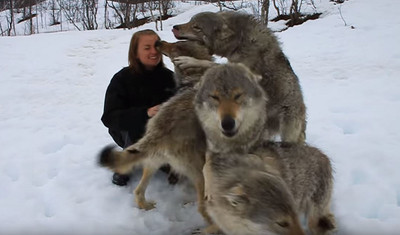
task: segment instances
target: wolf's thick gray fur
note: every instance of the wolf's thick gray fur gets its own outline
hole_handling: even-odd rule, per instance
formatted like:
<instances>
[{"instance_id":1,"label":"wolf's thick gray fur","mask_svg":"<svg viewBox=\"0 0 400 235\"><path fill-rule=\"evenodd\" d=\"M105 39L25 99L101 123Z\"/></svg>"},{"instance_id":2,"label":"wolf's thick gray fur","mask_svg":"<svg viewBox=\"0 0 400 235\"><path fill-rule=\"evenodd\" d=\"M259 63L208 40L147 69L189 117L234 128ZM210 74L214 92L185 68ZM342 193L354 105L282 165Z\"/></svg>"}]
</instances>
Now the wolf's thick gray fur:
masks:
<instances>
[{"instance_id":1,"label":"wolf's thick gray fur","mask_svg":"<svg viewBox=\"0 0 400 235\"><path fill-rule=\"evenodd\" d=\"M309 232L314 235L321 235L330 234L335 227L334 217L330 210L330 203L333 184L332 168L328 157L316 148L305 145L296 144L283 146L275 143L268 143L251 150L251 154L229 153L207 153L206 162L203 172L205 177L206 208L208 213L219 228L227 234L238 235L250 235L257 234L302 235L304 232L299 222L299 215L305 215L307 219Z\"/></svg>"}]
</instances>

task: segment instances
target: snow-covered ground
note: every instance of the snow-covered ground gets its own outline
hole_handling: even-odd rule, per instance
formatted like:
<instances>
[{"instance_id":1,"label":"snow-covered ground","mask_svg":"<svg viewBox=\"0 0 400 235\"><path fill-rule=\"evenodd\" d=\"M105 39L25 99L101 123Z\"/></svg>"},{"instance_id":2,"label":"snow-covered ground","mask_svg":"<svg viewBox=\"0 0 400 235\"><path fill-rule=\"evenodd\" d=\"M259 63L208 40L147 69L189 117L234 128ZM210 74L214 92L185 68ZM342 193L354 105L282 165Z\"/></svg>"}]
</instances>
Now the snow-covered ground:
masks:
<instances>
[{"instance_id":1,"label":"snow-covered ground","mask_svg":"<svg viewBox=\"0 0 400 235\"><path fill-rule=\"evenodd\" d=\"M157 201L157 208L150 211L139 210L133 200L132 190L139 181L140 169L135 172L129 187L118 187L111 183L111 172L98 166L96 162L99 149L113 142L100 120L106 87L114 73L127 64L127 54L130 37L137 29L154 28L154 22L132 30L106 30L78 32L65 32L16 37L0 37L0 234L11 235L33 235L62 234L91 235L116 234L155 235L190 234L191 230L205 225L194 203L187 203L195 200L194 188L187 182L172 186L167 184L166 174L160 172L153 178L147 192L148 198ZM341 10L346 26L340 15L338 6L325 2L322 18L287 30L277 34L282 46L301 82L308 111L307 141L327 153L332 160L335 170L335 184L332 208L337 218L340 235L389 235L400 234L400 43L400 18L398 14L400 2L389 0L349 0L342 5ZM164 22L164 31L158 32L165 41L175 41L171 31L172 25L186 22L194 14L203 11L218 11L216 7L210 4L191 7L185 12ZM167 65L172 69L172 64L166 59Z\"/></svg>"}]
</instances>

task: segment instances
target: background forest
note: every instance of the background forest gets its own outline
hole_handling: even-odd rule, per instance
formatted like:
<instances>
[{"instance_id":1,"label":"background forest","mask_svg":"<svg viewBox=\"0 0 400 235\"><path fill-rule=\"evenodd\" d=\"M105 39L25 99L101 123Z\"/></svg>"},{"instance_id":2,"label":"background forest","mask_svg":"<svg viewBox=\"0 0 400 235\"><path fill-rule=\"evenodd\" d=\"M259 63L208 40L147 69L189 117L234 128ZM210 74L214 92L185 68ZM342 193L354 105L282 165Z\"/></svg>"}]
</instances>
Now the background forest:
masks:
<instances>
[{"instance_id":1,"label":"background forest","mask_svg":"<svg viewBox=\"0 0 400 235\"><path fill-rule=\"evenodd\" d=\"M163 20L178 14L180 11L178 2L190 2L188 1L156 0L0 0L0 32L1 36L27 35L48 32L76 30L82 31L89 30L123 28L129 28L137 27L149 22L155 22L156 30L163 30ZM221 9L239 10L245 8L251 9L250 13L258 17L264 24L268 25L268 19L274 21L285 20L287 26L291 26L300 24L310 19L317 19L321 13L317 12L317 8L313 0L266 0L248 1L244 0L232 1L208 0L210 1L191 1L194 5L207 4L214 4ZM309 8L304 11L309 14L303 13L304 7ZM274 16L273 18L269 17L271 11Z\"/></svg>"}]
</instances>

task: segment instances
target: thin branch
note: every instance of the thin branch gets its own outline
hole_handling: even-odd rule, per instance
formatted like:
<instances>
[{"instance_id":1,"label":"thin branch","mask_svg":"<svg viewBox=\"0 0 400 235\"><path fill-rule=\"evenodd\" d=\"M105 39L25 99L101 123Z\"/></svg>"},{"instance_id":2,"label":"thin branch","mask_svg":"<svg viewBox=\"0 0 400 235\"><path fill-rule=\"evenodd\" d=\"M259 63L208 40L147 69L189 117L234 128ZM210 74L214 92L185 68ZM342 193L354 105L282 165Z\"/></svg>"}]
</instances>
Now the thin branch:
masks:
<instances>
[{"instance_id":1,"label":"thin branch","mask_svg":"<svg viewBox=\"0 0 400 235\"><path fill-rule=\"evenodd\" d=\"M346 27L347 25L347 24L342 14L341 10L341 6L340 4L338 8L340 15L341 19L342 19L345 25Z\"/></svg>"}]
</instances>

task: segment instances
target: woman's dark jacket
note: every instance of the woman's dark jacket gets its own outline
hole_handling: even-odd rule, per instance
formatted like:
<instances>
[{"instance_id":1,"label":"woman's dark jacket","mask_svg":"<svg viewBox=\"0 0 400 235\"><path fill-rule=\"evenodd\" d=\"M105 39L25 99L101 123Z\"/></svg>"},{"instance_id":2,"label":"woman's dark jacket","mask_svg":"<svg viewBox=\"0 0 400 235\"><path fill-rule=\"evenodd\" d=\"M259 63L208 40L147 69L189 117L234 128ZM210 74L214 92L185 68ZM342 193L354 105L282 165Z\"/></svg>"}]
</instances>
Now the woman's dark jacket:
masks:
<instances>
[{"instance_id":1,"label":"woman's dark jacket","mask_svg":"<svg viewBox=\"0 0 400 235\"><path fill-rule=\"evenodd\" d=\"M149 108L162 103L169 99L175 93L176 87L172 71L159 65L154 71L145 71L142 75L133 71L127 66L114 75L107 89L105 97L104 110L101 120L105 126L109 128L109 133L117 144L122 147L125 145L122 133L128 133L131 142L133 143L140 139L144 133L146 124L149 118L146 112Z\"/></svg>"}]
</instances>

